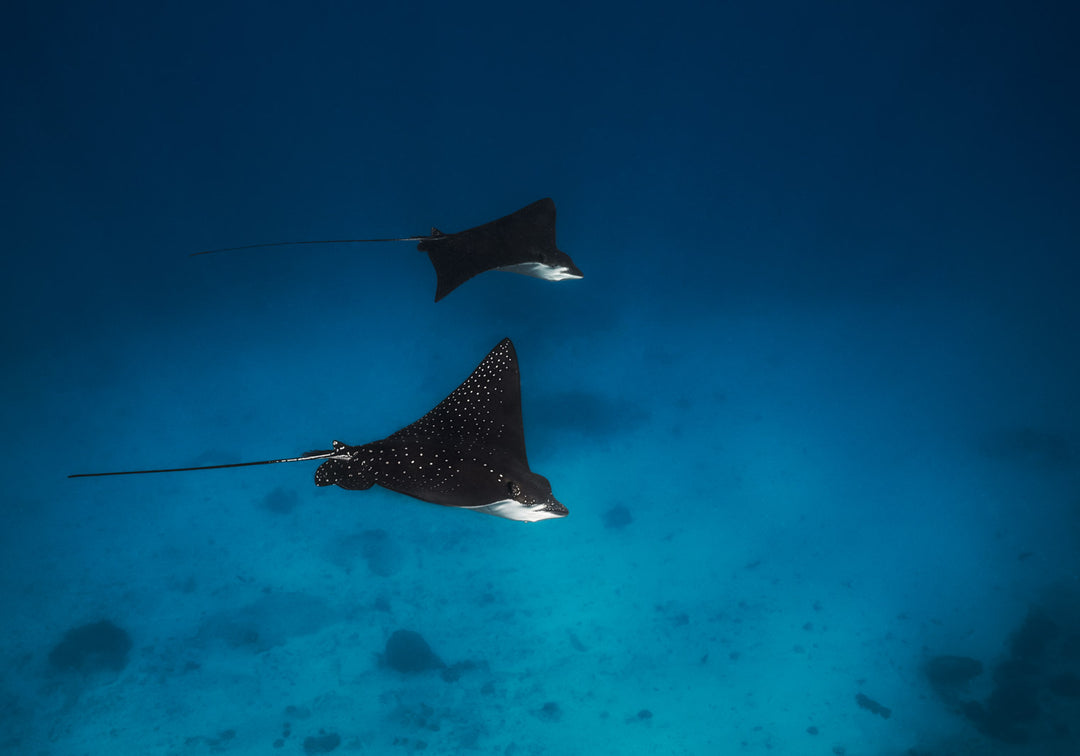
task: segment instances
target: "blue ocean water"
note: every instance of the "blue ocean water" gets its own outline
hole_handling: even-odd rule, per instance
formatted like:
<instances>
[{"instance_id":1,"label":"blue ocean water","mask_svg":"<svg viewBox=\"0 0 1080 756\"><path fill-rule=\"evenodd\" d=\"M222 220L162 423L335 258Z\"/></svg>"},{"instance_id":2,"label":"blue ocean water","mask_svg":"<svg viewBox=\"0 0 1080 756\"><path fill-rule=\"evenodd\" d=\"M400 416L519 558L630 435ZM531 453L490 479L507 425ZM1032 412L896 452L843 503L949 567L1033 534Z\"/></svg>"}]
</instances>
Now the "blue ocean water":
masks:
<instances>
[{"instance_id":1,"label":"blue ocean water","mask_svg":"<svg viewBox=\"0 0 1080 756\"><path fill-rule=\"evenodd\" d=\"M1080 313L1077 12L1069 3L567 3L514 7L499 3L17 3L5 14L3 82L3 480L0 751L16 754L488 753L493 754L1076 754L1080 737ZM384 437L432 409L506 336L519 352L528 458L571 515L529 525L423 503L391 492L315 488L315 463L72 481L68 473L226 463L279 457ZM583 280L551 283L496 271L476 277L435 305L432 265L411 245L274 248L191 258L192 251L262 242L409 235L474 227L548 195L558 206L558 243L585 272ZM414 673L392 668L387 642L417 632L446 666Z\"/></svg>"}]
</instances>

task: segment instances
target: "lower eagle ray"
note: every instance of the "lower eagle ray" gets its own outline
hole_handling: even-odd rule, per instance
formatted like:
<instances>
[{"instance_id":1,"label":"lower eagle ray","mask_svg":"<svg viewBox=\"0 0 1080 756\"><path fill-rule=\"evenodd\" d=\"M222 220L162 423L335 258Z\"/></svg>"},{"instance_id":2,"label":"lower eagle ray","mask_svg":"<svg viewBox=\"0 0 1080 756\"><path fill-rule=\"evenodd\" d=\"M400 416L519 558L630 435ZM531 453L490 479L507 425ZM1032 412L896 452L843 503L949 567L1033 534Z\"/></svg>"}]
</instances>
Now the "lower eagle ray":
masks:
<instances>
[{"instance_id":1,"label":"lower eagle ray","mask_svg":"<svg viewBox=\"0 0 1080 756\"><path fill-rule=\"evenodd\" d=\"M567 516L569 510L553 496L549 480L528 468L521 407L520 376L515 348L508 337L494 347L466 380L424 417L383 439L354 447L334 439L330 450L308 452L297 457L194 467L73 474L70 478L194 471L325 459L315 472L316 486L337 485L346 490L366 490L376 485L434 504L486 513L526 523Z\"/></svg>"}]
</instances>

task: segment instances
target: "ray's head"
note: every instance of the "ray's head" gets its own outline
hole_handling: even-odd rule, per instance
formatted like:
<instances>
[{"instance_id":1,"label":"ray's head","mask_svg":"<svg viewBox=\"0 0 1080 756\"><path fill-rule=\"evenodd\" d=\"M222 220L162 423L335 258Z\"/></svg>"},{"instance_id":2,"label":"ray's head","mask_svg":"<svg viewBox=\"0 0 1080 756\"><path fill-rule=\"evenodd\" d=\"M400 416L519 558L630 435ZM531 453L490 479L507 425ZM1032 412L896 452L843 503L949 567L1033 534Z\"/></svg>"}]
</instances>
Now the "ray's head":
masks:
<instances>
[{"instance_id":1,"label":"ray's head","mask_svg":"<svg viewBox=\"0 0 1080 756\"><path fill-rule=\"evenodd\" d=\"M531 522L565 517L569 514L567 508L554 497L549 481L543 476L529 471L517 476L503 478L504 498L476 508L477 510L516 521Z\"/></svg>"},{"instance_id":2,"label":"ray's head","mask_svg":"<svg viewBox=\"0 0 1080 756\"><path fill-rule=\"evenodd\" d=\"M546 255L542 261L547 273L541 277L551 281L570 280L583 278L583 273L574 263L570 256L556 248L553 253Z\"/></svg>"}]
</instances>

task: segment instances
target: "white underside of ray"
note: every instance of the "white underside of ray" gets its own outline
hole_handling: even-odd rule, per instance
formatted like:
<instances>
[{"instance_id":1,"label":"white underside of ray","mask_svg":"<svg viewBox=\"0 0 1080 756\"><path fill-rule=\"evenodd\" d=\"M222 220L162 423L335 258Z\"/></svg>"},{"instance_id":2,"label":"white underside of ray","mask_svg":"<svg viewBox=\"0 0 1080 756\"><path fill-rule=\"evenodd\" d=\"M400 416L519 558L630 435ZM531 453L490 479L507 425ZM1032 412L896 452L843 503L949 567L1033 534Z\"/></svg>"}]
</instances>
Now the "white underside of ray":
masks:
<instances>
[{"instance_id":1,"label":"white underside of ray","mask_svg":"<svg viewBox=\"0 0 1080 756\"><path fill-rule=\"evenodd\" d=\"M529 262L497 267L496 270L521 274L549 281L557 281L581 278L581 276L573 274L564 266L550 266L537 262Z\"/></svg>"},{"instance_id":2,"label":"white underside of ray","mask_svg":"<svg viewBox=\"0 0 1080 756\"><path fill-rule=\"evenodd\" d=\"M468 508L472 511L477 511L512 520L526 522L534 522L558 517L558 515L542 510L538 507L530 509L517 500L505 499L481 506Z\"/></svg>"}]
</instances>

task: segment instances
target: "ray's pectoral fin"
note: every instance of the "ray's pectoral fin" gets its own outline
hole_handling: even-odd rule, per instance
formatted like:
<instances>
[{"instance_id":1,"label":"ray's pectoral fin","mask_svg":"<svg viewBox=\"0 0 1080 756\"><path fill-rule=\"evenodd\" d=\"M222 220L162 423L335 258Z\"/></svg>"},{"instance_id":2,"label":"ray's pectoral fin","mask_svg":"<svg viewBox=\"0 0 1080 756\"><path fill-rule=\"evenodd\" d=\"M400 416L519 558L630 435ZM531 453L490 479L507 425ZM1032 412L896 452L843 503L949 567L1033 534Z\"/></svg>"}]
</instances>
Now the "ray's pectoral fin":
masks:
<instances>
[{"instance_id":1,"label":"ray's pectoral fin","mask_svg":"<svg viewBox=\"0 0 1080 756\"><path fill-rule=\"evenodd\" d=\"M337 485L348 490L367 490L375 484L375 475L368 455L364 454L364 446L350 447L335 439L333 443L334 455L321 464L316 470L314 478L317 486Z\"/></svg>"}]
</instances>

